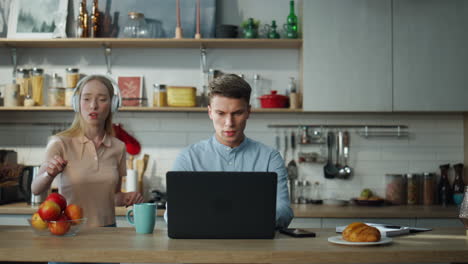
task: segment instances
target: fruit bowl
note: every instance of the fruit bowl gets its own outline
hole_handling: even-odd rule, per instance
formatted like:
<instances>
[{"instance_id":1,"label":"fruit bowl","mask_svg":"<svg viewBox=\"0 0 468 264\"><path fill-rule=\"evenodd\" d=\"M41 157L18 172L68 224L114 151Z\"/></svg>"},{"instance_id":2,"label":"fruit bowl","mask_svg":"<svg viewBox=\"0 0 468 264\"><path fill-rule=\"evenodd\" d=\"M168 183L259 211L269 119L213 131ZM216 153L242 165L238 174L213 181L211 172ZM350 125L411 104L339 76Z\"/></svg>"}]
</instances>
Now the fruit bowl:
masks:
<instances>
[{"instance_id":1,"label":"fruit bowl","mask_svg":"<svg viewBox=\"0 0 468 264\"><path fill-rule=\"evenodd\" d=\"M71 236L75 236L86 223L87 218L83 218L74 220L52 221L45 221L42 223L33 223L33 220L27 219L28 223L30 227L36 235L43 236L64 236L66 237Z\"/></svg>"}]
</instances>

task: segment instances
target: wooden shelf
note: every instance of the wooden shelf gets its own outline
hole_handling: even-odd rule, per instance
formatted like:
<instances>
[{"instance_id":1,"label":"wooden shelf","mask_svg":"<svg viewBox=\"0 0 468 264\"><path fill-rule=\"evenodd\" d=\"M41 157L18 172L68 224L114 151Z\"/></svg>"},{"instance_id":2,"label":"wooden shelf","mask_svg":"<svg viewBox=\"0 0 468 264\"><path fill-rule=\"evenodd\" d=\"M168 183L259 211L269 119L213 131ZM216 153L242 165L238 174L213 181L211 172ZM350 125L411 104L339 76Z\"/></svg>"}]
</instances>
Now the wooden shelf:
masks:
<instances>
[{"instance_id":1,"label":"wooden shelf","mask_svg":"<svg viewBox=\"0 0 468 264\"><path fill-rule=\"evenodd\" d=\"M118 111L125 112L206 112L208 108L204 107L123 107ZM0 107L0 111L40 111L72 111L72 107L52 107L44 106L26 107ZM304 111L301 109L275 108L270 108L266 109L253 109L253 112L264 113L301 113Z\"/></svg>"},{"instance_id":2,"label":"wooden shelf","mask_svg":"<svg viewBox=\"0 0 468 264\"><path fill-rule=\"evenodd\" d=\"M215 39L217 38L209 39L139 39L109 38L88 38L44 39L16 39L0 38L0 47L23 48L98 48L102 47L119 48L246 48L253 49L257 48L286 49L297 49L302 47L302 39Z\"/></svg>"}]
</instances>

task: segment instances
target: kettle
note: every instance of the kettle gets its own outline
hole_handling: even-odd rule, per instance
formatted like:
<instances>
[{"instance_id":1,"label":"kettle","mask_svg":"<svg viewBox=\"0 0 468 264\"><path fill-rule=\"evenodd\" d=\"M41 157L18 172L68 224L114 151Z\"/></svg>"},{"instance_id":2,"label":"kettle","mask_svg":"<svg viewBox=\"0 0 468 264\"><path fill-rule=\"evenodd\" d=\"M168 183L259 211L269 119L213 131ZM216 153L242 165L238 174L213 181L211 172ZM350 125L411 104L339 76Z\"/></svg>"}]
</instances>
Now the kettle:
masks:
<instances>
[{"instance_id":1,"label":"kettle","mask_svg":"<svg viewBox=\"0 0 468 264\"><path fill-rule=\"evenodd\" d=\"M39 176L39 170L40 166L25 166L25 167L19 178L19 189L20 191L23 195L28 203L29 204L34 205L38 205L42 203L46 198L48 192L44 192L38 195L33 194L31 190L31 185L33 180L38 176Z\"/></svg>"}]
</instances>

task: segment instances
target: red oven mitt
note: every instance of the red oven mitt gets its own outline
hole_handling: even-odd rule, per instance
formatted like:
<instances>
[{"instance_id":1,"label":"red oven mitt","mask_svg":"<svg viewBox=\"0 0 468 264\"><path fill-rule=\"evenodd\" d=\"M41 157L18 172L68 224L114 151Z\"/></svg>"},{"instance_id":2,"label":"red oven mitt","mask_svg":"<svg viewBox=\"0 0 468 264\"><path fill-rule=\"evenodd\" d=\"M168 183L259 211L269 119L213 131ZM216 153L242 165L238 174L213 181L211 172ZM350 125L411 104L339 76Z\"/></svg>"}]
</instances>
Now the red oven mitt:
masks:
<instances>
[{"instance_id":1,"label":"red oven mitt","mask_svg":"<svg viewBox=\"0 0 468 264\"><path fill-rule=\"evenodd\" d=\"M113 127L116 137L120 140L125 143L126 147L126 151L131 155L135 155L139 154L141 150L141 146L139 142L132 136L127 133L123 128L122 124L118 123L117 124L113 124Z\"/></svg>"}]
</instances>

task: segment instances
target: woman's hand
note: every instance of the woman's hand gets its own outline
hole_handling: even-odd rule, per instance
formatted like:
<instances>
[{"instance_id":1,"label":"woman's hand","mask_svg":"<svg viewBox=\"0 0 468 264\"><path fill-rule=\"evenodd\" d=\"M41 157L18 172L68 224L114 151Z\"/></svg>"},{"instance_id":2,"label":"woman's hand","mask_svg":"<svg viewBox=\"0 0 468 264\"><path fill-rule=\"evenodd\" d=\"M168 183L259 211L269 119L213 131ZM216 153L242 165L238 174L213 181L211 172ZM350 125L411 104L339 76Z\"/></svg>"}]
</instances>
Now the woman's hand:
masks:
<instances>
[{"instance_id":1,"label":"woman's hand","mask_svg":"<svg viewBox=\"0 0 468 264\"><path fill-rule=\"evenodd\" d=\"M61 173L64 169L68 162L69 161L64 160L62 157L55 155L52 159L47 162L46 163L46 170L48 174L49 175L54 178L55 178L57 174Z\"/></svg>"},{"instance_id":2,"label":"woman's hand","mask_svg":"<svg viewBox=\"0 0 468 264\"><path fill-rule=\"evenodd\" d=\"M126 192L128 193L124 193L124 206L130 206L136 203L140 203L144 202L144 200L142 196L139 192Z\"/></svg>"}]
</instances>

